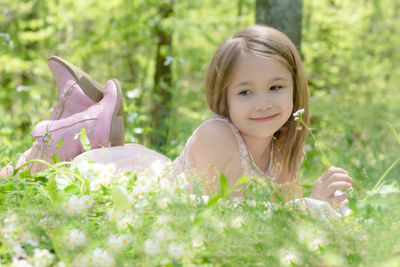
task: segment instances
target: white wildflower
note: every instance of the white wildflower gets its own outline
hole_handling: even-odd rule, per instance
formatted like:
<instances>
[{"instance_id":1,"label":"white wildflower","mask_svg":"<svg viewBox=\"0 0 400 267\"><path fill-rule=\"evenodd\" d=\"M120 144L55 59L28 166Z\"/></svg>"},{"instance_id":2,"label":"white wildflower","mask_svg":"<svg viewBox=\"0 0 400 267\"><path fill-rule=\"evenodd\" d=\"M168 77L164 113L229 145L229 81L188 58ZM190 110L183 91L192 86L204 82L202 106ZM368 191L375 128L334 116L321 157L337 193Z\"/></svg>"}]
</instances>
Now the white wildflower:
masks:
<instances>
[{"instance_id":1,"label":"white wildflower","mask_svg":"<svg viewBox=\"0 0 400 267\"><path fill-rule=\"evenodd\" d=\"M90 182L90 187L91 191L98 191L101 187L101 182L98 180L94 180Z\"/></svg>"},{"instance_id":2,"label":"white wildflower","mask_svg":"<svg viewBox=\"0 0 400 267\"><path fill-rule=\"evenodd\" d=\"M91 256L88 257L88 261L94 266L113 266L114 264L114 260L110 253L102 249L98 248L96 248Z\"/></svg>"},{"instance_id":3,"label":"white wildflower","mask_svg":"<svg viewBox=\"0 0 400 267\"><path fill-rule=\"evenodd\" d=\"M160 240L164 240L171 239L173 236L171 232L171 231L166 228L162 228L158 230L155 235L157 240L162 241Z\"/></svg>"},{"instance_id":4,"label":"white wildflower","mask_svg":"<svg viewBox=\"0 0 400 267\"><path fill-rule=\"evenodd\" d=\"M218 223L217 223L216 227L218 232L222 233L222 231L223 233L226 227L226 224L224 222L220 222Z\"/></svg>"},{"instance_id":5,"label":"white wildflower","mask_svg":"<svg viewBox=\"0 0 400 267\"><path fill-rule=\"evenodd\" d=\"M162 198L159 202L158 204L160 208L166 208L170 203L170 199L168 198Z\"/></svg>"},{"instance_id":6,"label":"white wildflower","mask_svg":"<svg viewBox=\"0 0 400 267\"><path fill-rule=\"evenodd\" d=\"M199 248L204 246L203 238L198 236L196 238L195 236L192 240L192 243L193 247Z\"/></svg>"},{"instance_id":7,"label":"white wildflower","mask_svg":"<svg viewBox=\"0 0 400 267\"><path fill-rule=\"evenodd\" d=\"M32 233L25 231L27 232L23 232L20 237L22 243L28 244L34 247L37 247L39 243L35 237Z\"/></svg>"},{"instance_id":8,"label":"white wildflower","mask_svg":"<svg viewBox=\"0 0 400 267\"><path fill-rule=\"evenodd\" d=\"M164 169L165 169L165 165L161 160L157 160L152 163L150 169L151 167L152 174L156 177L157 177L161 176Z\"/></svg>"},{"instance_id":9,"label":"white wildflower","mask_svg":"<svg viewBox=\"0 0 400 267\"><path fill-rule=\"evenodd\" d=\"M165 215L161 215L159 216L158 217L156 223L158 227L162 227L166 225L171 219L169 216Z\"/></svg>"},{"instance_id":10,"label":"white wildflower","mask_svg":"<svg viewBox=\"0 0 400 267\"><path fill-rule=\"evenodd\" d=\"M244 219L241 217L237 217L233 219L232 222L232 227L236 228L240 228L244 222Z\"/></svg>"},{"instance_id":11,"label":"white wildflower","mask_svg":"<svg viewBox=\"0 0 400 267\"><path fill-rule=\"evenodd\" d=\"M313 251L317 250L318 248L323 246L324 245L324 241L320 238L317 238L313 240L308 243L308 248Z\"/></svg>"},{"instance_id":12,"label":"white wildflower","mask_svg":"<svg viewBox=\"0 0 400 267\"><path fill-rule=\"evenodd\" d=\"M67 214L70 215L82 214L93 205L93 200L90 196L86 195L81 196L81 197L74 195L72 195L68 201L69 202L64 203L64 208Z\"/></svg>"},{"instance_id":13,"label":"white wildflower","mask_svg":"<svg viewBox=\"0 0 400 267\"><path fill-rule=\"evenodd\" d=\"M6 224L14 224L19 221L19 219L17 215L13 213L9 213L4 219L4 221L3 219L4 224L8 225Z\"/></svg>"},{"instance_id":14,"label":"white wildflower","mask_svg":"<svg viewBox=\"0 0 400 267\"><path fill-rule=\"evenodd\" d=\"M135 221L133 216L128 216L130 217L124 217L122 220L118 221L118 226L120 229L124 229L128 227L129 226L133 226L135 225Z\"/></svg>"},{"instance_id":15,"label":"white wildflower","mask_svg":"<svg viewBox=\"0 0 400 267\"><path fill-rule=\"evenodd\" d=\"M163 64L165 65L163 66L167 66L170 65L173 60L173 57L171 56L166 56L165 60Z\"/></svg>"},{"instance_id":16,"label":"white wildflower","mask_svg":"<svg viewBox=\"0 0 400 267\"><path fill-rule=\"evenodd\" d=\"M189 247L187 244L183 243L174 243L174 242L169 245L168 252L169 255L174 258L179 258L179 259L183 257L189 253Z\"/></svg>"},{"instance_id":17,"label":"white wildflower","mask_svg":"<svg viewBox=\"0 0 400 267\"><path fill-rule=\"evenodd\" d=\"M147 239L144 244L144 249L145 253L152 255L155 255L159 253L160 252L160 248L156 241L152 239Z\"/></svg>"},{"instance_id":18,"label":"white wildflower","mask_svg":"<svg viewBox=\"0 0 400 267\"><path fill-rule=\"evenodd\" d=\"M112 250L116 251L120 251L124 246L128 244L128 239L127 235L124 234L119 236L113 235L111 235L108 240L108 243Z\"/></svg>"},{"instance_id":19,"label":"white wildflower","mask_svg":"<svg viewBox=\"0 0 400 267\"><path fill-rule=\"evenodd\" d=\"M87 240L87 236L86 232L74 228L70 230L69 234L65 237L64 238L64 242L67 248L71 249L75 249L76 248L81 247L86 244Z\"/></svg>"},{"instance_id":20,"label":"white wildflower","mask_svg":"<svg viewBox=\"0 0 400 267\"><path fill-rule=\"evenodd\" d=\"M54 257L47 249L41 249L35 248L34 250L34 254L33 258L34 266L40 267L42 266L46 266L50 265L53 261Z\"/></svg>"},{"instance_id":21,"label":"white wildflower","mask_svg":"<svg viewBox=\"0 0 400 267\"><path fill-rule=\"evenodd\" d=\"M292 253L291 253L284 255L281 259L281 264L285 266L288 266L292 264L292 263L296 264L298 263L298 259L296 255Z\"/></svg>"},{"instance_id":22,"label":"white wildflower","mask_svg":"<svg viewBox=\"0 0 400 267\"><path fill-rule=\"evenodd\" d=\"M19 259L16 257L14 257L11 266L14 267L33 267L30 263L25 260L21 259Z\"/></svg>"},{"instance_id":23,"label":"white wildflower","mask_svg":"<svg viewBox=\"0 0 400 267\"><path fill-rule=\"evenodd\" d=\"M304 113L304 108L302 109L300 109L294 113L293 112L293 117L301 117Z\"/></svg>"}]
</instances>

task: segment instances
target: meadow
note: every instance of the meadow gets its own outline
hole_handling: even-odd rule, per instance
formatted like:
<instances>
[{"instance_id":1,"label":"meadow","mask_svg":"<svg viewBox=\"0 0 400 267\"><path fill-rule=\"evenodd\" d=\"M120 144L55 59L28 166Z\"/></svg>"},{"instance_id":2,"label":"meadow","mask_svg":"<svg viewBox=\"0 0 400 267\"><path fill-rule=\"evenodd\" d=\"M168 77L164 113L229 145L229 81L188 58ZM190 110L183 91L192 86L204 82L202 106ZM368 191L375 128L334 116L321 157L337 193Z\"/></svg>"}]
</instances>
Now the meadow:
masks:
<instances>
[{"instance_id":1,"label":"meadow","mask_svg":"<svg viewBox=\"0 0 400 267\"><path fill-rule=\"evenodd\" d=\"M311 134L307 142L301 173L304 198L309 197L314 182L330 164L347 169L353 179L353 190L349 193L347 214L338 213L326 206L318 210L306 210L300 206L273 200L274 186L263 179L244 177L239 181L244 185L244 199L231 199L225 178L221 175L221 192L204 198L200 182L191 194L183 189L187 183L201 180L175 174L175 183L166 179L170 171L156 162L143 173L117 174L113 165L101 166L89 162L68 168L65 163L57 162L42 173L33 175L23 172L0 181L0 266L129 266L266 266L400 266L400 154L399 87L400 83L399 22L400 4L395 1L362 0L322 1L304 0L301 52L310 90ZM197 126L211 115L205 104L203 82L208 63L218 44L225 38L254 21L254 1L241 1L241 13L237 12L237 3L232 1L185 1L175 3L173 15L161 23L173 33L173 49L169 52L173 75L173 98L166 144L152 144L147 137L152 132L149 111L156 96L151 93L154 71L153 61L155 42L154 25L162 20L157 15L158 1L85 1L78 3L66 0L56 5L47 1L18 1L4 0L4 16L0 21L1 44L0 65L0 166L13 161L34 142L28 133L37 122L50 116L49 110L57 101L55 84L46 65L48 55L57 54L81 67L102 83L113 76L120 80L125 93L126 141L141 143L174 158L182 151L186 140Z\"/></svg>"}]
</instances>

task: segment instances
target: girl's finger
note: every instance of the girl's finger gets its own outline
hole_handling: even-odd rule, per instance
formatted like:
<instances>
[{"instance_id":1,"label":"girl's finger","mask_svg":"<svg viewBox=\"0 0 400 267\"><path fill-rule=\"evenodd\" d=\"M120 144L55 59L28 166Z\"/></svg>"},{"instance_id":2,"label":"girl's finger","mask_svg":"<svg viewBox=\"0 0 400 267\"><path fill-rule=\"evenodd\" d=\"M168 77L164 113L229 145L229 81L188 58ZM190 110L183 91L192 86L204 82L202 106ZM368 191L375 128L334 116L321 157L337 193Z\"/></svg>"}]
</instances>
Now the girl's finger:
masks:
<instances>
[{"instance_id":1,"label":"girl's finger","mask_svg":"<svg viewBox=\"0 0 400 267\"><path fill-rule=\"evenodd\" d=\"M352 183L352 178L347 175L348 174L340 173L335 173L328 178L323 181L327 184L326 185L330 184L334 182L338 182L343 181L348 183Z\"/></svg>"},{"instance_id":2,"label":"girl's finger","mask_svg":"<svg viewBox=\"0 0 400 267\"><path fill-rule=\"evenodd\" d=\"M329 202L333 208L335 208L341 205L339 205L339 204L346 199L348 195L345 193L342 194L338 196L331 197L329 200Z\"/></svg>"},{"instance_id":3,"label":"girl's finger","mask_svg":"<svg viewBox=\"0 0 400 267\"><path fill-rule=\"evenodd\" d=\"M328 196L332 196L336 190L346 189L351 187L352 185L350 183L344 182L333 182L327 186L327 192Z\"/></svg>"}]
</instances>

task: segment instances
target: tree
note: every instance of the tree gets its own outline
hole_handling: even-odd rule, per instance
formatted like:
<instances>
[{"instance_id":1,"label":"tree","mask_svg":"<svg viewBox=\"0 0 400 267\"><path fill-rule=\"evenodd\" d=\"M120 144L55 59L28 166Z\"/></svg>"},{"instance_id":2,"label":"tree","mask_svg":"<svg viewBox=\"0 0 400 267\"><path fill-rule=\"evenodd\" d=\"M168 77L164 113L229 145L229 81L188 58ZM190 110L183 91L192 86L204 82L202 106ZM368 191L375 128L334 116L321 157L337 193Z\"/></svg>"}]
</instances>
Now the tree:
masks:
<instances>
[{"instance_id":1,"label":"tree","mask_svg":"<svg viewBox=\"0 0 400 267\"><path fill-rule=\"evenodd\" d=\"M303 5L302 0L256 0L256 24L264 24L275 28L285 33L294 43L300 52L301 34L302 6Z\"/></svg>"},{"instance_id":2,"label":"tree","mask_svg":"<svg viewBox=\"0 0 400 267\"><path fill-rule=\"evenodd\" d=\"M151 142L152 146L158 147L162 152L167 142L168 126L168 120L171 108L172 92L171 93L172 83L171 56L167 55L170 53L172 44L172 34L167 29L163 28L162 23L163 19L166 19L172 15L173 9L173 0L167 1L161 4L159 8L159 12L161 16L160 22L155 25L157 41L156 64L154 79L154 85L153 90L154 102L151 111L151 119L150 121L152 125L153 131L151 135Z\"/></svg>"}]
</instances>

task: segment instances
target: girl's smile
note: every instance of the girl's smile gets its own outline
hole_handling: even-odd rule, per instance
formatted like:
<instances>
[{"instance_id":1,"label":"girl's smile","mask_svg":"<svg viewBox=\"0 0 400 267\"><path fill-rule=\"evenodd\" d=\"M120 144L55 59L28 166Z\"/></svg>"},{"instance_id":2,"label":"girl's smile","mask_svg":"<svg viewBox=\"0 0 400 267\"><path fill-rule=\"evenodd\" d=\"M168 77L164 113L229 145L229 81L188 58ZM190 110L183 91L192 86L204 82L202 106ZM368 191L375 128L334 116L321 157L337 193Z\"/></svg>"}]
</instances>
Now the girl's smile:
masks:
<instances>
[{"instance_id":1,"label":"girl's smile","mask_svg":"<svg viewBox=\"0 0 400 267\"><path fill-rule=\"evenodd\" d=\"M263 122L271 120L277 116L279 114L275 114L273 115L261 117L251 118L250 119L257 122Z\"/></svg>"}]
</instances>

